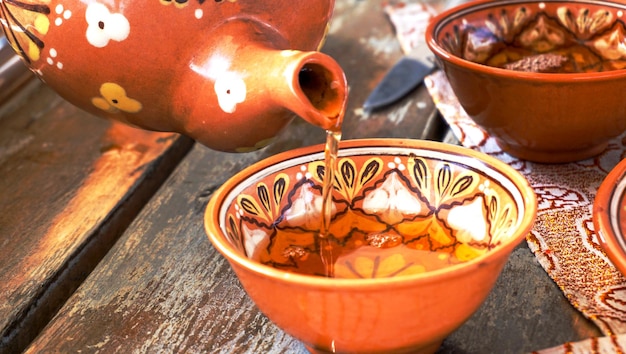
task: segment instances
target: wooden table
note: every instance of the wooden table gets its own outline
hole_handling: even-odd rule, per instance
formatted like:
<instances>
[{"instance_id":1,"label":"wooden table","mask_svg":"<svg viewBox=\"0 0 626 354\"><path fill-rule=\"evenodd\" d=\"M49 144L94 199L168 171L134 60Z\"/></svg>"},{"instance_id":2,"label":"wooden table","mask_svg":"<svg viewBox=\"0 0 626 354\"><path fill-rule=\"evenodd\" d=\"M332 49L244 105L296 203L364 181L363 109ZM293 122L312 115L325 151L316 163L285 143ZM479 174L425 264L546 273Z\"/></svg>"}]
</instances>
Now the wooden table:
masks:
<instances>
[{"instance_id":1,"label":"wooden table","mask_svg":"<svg viewBox=\"0 0 626 354\"><path fill-rule=\"evenodd\" d=\"M74 108L36 80L31 80L0 107L0 353L27 352L80 353L137 352L267 353L306 353L303 345L273 325L248 298L225 260L214 250L203 231L203 211L213 191L240 169L272 154L302 146L324 142L324 132L297 119L272 146L258 152L240 155L215 152L175 134L146 132L100 120ZM571 306L560 290L544 272L524 242L513 253L492 294L476 314L445 341L440 353L523 353L599 335L598 330ZM379 1L339 0L324 51L336 58L346 72L350 86L350 103L344 126L344 138L385 137L443 140L447 131L424 87L418 88L405 99L376 113L365 114L359 107L386 71L401 55L399 46Z\"/></svg>"}]
</instances>

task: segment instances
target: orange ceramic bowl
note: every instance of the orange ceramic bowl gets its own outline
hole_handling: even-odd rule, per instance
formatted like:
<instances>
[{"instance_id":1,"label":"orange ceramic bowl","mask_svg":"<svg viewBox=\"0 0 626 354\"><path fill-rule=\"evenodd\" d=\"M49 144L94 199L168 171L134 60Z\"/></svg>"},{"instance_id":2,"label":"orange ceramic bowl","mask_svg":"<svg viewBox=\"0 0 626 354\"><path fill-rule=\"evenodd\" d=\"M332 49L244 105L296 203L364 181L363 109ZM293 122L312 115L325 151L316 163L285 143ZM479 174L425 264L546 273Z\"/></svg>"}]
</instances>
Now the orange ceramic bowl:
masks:
<instances>
[{"instance_id":1,"label":"orange ceramic bowl","mask_svg":"<svg viewBox=\"0 0 626 354\"><path fill-rule=\"evenodd\" d=\"M448 79L463 108L474 121L491 135L505 151L520 158L540 162L569 162L591 157L603 151L609 140L621 134L626 128L626 100L622 94L626 89L626 61L624 16L626 4L589 0L557 1L481 0L462 5L442 13L431 21L426 33L427 42Z\"/></svg>"},{"instance_id":2,"label":"orange ceramic bowl","mask_svg":"<svg viewBox=\"0 0 626 354\"><path fill-rule=\"evenodd\" d=\"M333 195L333 217L328 238L337 245L355 243L360 236L354 228L367 229L378 235L385 234L394 242L385 246L370 244L348 254L335 247L328 263L333 265L336 278L299 274L294 256L303 262L319 257L319 237L303 236L319 230L319 208L321 177L324 173L323 146L308 147L276 155L245 169L226 182L211 198L205 213L205 229L212 244L228 260L249 296L270 319L287 333L300 340L313 352L331 352L344 353L434 352L445 338L471 316L488 295L513 248L521 242L529 232L536 216L536 197L525 178L509 166L487 155L457 146L416 140L371 139L341 142L337 173ZM411 258L418 249L443 251L437 259L441 261L452 255L466 258L464 262L449 264L437 270L424 269L421 258ZM273 265L259 263L264 254L274 254ZM291 239L286 243L280 240L286 235ZM347 217L354 221L346 226Z\"/></svg>"},{"instance_id":3,"label":"orange ceramic bowl","mask_svg":"<svg viewBox=\"0 0 626 354\"><path fill-rule=\"evenodd\" d=\"M599 235L599 240L611 261L622 274L626 275L626 169L626 160L622 160L607 176L600 186L595 198L593 208L593 221L595 229Z\"/></svg>"}]
</instances>

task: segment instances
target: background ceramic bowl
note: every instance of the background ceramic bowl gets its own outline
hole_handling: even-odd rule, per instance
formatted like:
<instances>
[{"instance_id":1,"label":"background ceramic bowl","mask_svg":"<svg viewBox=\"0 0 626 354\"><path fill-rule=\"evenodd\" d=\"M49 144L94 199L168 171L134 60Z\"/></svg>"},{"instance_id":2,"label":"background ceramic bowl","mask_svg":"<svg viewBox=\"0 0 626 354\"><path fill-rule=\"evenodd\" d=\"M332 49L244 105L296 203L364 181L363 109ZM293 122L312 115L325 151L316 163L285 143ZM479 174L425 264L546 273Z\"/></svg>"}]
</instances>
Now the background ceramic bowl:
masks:
<instances>
[{"instance_id":1,"label":"background ceramic bowl","mask_svg":"<svg viewBox=\"0 0 626 354\"><path fill-rule=\"evenodd\" d=\"M626 100L622 94L626 89L626 70L619 70L626 66L626 50L624 20L625 4L590 0L557 1L481 0L450 9L433 19L426 33L428 45L434 53L462 106L475 122L493 136L504 150L520 158L542 162L565 162L583 159L596 155L605 149L608 141L626 130ZM532 66L542 72L530 72L505 69L505 64L514 62L510 66L520 69ZM548 72L543 71L583 71L574 73Z\"/></svg>"},{"instance_id":2,"label":"background ceramic bowl","mask_svg":"<svg viewBox=\"0 0 626 354\"><path fill-rule=\"evenodd\" d=\"M622 160L607 176L599 188L594 201L593 210L593 220L595 229L600 235L599 240L611 261L622 274L626 275L626 180L626 160Z\"/></svg>"},{"instance_id":3,"label":"background ceramic bowl","mask_svg":"<svg viewBox=\"0 0 626 354\"><path fill-rule=\"evenodd\" d=\"M512 250L528 233L535 220L537 204L535 194L523 176L501 161L469 149L435 142L385 139L342 141L338 162L338 174L333 192L333 217L329 238L348 245L356 236L353 226L401 236L393 247L376 249L376 257L356 251L333 260L335 275L348 277L343 279L294 273L294 263L287 256L274 261L282 270L253 260L262 252L285 254L277 235L286 232L297 233L320 230L319 205L324 167L323 146L308 147L273 156L242 171L226 182L213 196L206 209L205 228L211 242L229 261L246 291L262 312L286 332L303 342L311 351L346 352L388 352L394 350L434 352L445 337L467 320L486 298ZM437 249L470 260L427 272L415 260L405 257L410 248ZM291 237L291 245L296 245L306 259L319 257L319 238ZM361 218L343 230L351 235L345 238L341 231L343 218L359 214Z\"/></svg>"}]
</instances>

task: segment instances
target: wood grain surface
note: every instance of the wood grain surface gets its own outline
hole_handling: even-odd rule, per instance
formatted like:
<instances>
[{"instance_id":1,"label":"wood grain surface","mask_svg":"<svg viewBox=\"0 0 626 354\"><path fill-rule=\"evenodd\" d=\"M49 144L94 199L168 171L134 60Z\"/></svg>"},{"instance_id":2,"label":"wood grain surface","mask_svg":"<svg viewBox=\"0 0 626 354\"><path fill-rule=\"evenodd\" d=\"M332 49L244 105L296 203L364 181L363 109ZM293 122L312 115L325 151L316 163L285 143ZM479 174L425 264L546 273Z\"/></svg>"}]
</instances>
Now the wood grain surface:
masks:
<instances>
[{"instance_id":1,"label":"wood grain surface","mask_svg":"<svg viewBox=\"0 0 626 354\"><path fill-rule=\"evenodd\" d=\"M0 119L0 232L0 351L16 351L24 348L86 277L190 147L191 141L173 134L145 132L105 121L86 114L63 100L35 79L26 93L15 97L10 109L3 110Z\"/></svg>"},{"instance_id":2,"label":"wood grain surface","mask_svg":"<svg viewBox=\"0 0 626 354\"><path fill-rule=\"evenodd\" d=\"M106 352L113 350L150 352L154 350L207 352L239 350L262 353L269 352L301 351L304 347L277 329L260 313L245 295L229 267L210 245L202 229L202 214L211 192L232 175L250 163L279 152L324 141L324 131L297 119L280 137L276 143L260 152L243 155L219 153L197 146L155 198L147 206L99 266L30 348L30 352L50 351L57 352L93 351ZM360 108L365 98L388 69L401 55L398 43L379 1L338 1L334 18L323 50L335 57L345 70L350 86L349 108L344 125L344 138L371 137L390 137L442 139L445 129L426 90L422 86L400 103L374 113L363 112Z\"/></svg>"},{"instance_id":3,"label":"wood grain surface","mask_svg":"<svg viewBox=\"0 0 626 354\"><path fill-rule=\"evenodd\" d=\"M307 353L303 346L271 323L248 298L226 261L210 244L203 230L203 213L212 192L231 176L249 164L279 152L324 141L324 132L297 119L281 134L276 143L259 152L238 155L216 152L196 144L119 238L81 285L27 349L26 353L155 353ZM336 58L346 72L350 87L349 108L344 124L344 138L389 137L442 140L446 135L446 130L425 89L421 87L397 104L373 113L365 113L360 108L365 98L384 74L402 55L390 24L382 12L382 1L337 0L334 18L323 50ZM478 313L444 342L441 353L522 353L600 334L595 328L571 307L560 291L543 271L526 245L522 244L514 252L494 291ZM65 192L57 188L58 180L46 181L21 202L33 208L50 208L42 218L53 221L60 213L77 222L90 216L100 197L91 190ZM74 244L61 227L40 226L29 232L35 240L23 247L30 250L12 260L18 264L41 257L54 259L68 251L42 248L48 244ZM52 168L66 184L82 186L92 178L93 167L102 145L102 135L90 138L97 151L76 151L78 155L93 156L72 162L57 162ZM38 169L17 173L18 165L0 172L12 177L12 184L18 184L29 175L41 173ZM0 269L12 269L7 279L24 278L30 271L8 267L9 261L0 259ZM59 150L51 147L22 160L49 162L40 156L56 156ZM120 149L111 148L109 164L120 163ZM77 113L62 104L63 110L56 115L65 118ZM73 151L86 146L68 142L64 148ZM73 205L76 194L84 196L86 204ZM32 286L50 286L33 277ZM55 266L48 264L37 272L45 273ZM14 218L20 211L12 210L10 214L2 217ZM1 251L4 256L16 253L18 245L13 251ZM25 220L12 228L16 230L29 222ZM42 89L52 102L54 94ZM83 269L69 262L67 268ZM27 185L24 194L37 186ZM6 305L3 310L15 318ZM38 109L30 106L32 116Z\"/></svg>"}]
</instances>

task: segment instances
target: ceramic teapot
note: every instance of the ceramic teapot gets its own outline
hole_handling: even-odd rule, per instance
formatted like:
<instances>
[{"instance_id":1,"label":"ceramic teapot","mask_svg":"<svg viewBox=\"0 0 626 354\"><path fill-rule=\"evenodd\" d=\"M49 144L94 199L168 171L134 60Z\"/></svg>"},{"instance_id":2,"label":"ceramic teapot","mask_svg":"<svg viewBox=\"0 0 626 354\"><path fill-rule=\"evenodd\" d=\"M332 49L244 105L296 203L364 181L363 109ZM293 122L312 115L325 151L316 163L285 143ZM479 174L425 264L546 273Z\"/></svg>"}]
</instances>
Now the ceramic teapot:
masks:
<instances>
[{"instance_id":1,"label":"ceramic teapot","mask_svg":"<svg viewBox=\"0 0 626 354\"><path fill-rule=\"evenodd\" d=\"M317 51L325 34L334 4L334 0L272 0L30 0L22 1L0 0L0 22L11 45L33 72L68 101L93 114L150 130L179 132L215 150L245 152L263 147L297 115L325 130L337 127L345 106L347 91L345 76L339 65L330 57Z\"/></svg>"}]
</instances>

